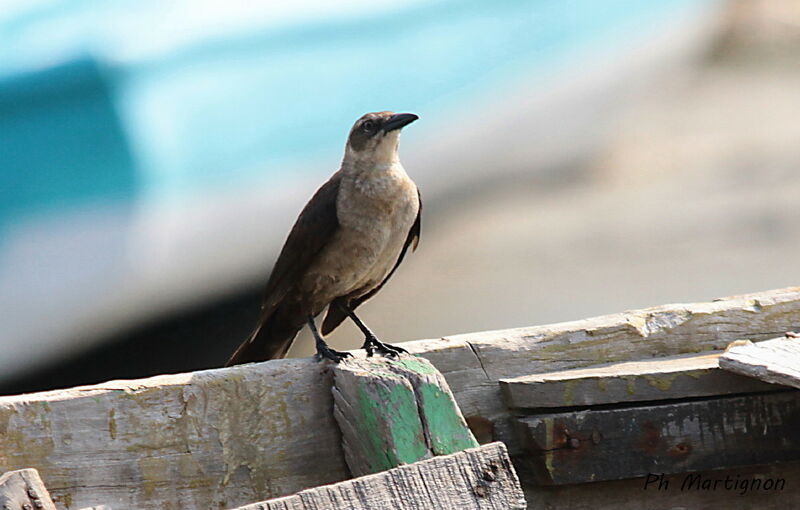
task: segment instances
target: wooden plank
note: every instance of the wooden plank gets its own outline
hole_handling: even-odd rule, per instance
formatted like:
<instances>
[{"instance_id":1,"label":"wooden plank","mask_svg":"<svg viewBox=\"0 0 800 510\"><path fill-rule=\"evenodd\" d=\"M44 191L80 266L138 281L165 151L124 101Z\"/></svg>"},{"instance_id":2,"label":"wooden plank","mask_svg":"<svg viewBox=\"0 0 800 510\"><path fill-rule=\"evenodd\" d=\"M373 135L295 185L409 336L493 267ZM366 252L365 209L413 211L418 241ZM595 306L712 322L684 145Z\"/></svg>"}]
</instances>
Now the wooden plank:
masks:
<instances>
[{"instance_id":1,"label":"wooden plank","mask_svg":"<svg viewBox=\"0 0 800 510\"><path fill-rule=\"evenodd\" d=\"M7 510L23 509L28 510L57 510L44 484L35 469L28 468L7 472L0 477L0 508Z\"/></svg>"},{"instance_id":2,"label":"wooden plank","mask_svg":"<svg viewBox=\"0 0 800 510\"><path fill-rule=\"evenodd\" d=\"M332 375L326 366L307 358L289 360L131 381L115 381L98 385L44 393L0 398L0 471L29 466L36 467L47 482L54 501L61 508L72 509L105 504L115 508L159 509L168 508L223 508L293 493L301 489L349 478L341 451L338 428L332 416Z\"/></svg>"},{"instance_id":3,"label":"wooden plank","mask_svg":"<svg viewBox=\"0 0 800 510\"><path fill-rule=\"evenodd\" d=\"M337 510L345 508L351 510L425 510L430 509L453 510L503 510L526 509L526 503L516 474L503 444L499 442L445 456L441 456L340 483L306 490L292 496L243 506L236 510Z\"/></svg>"},{"instance_id":4,"label":"wooden plank","mask_svg":"<svg viewBox=\"0 0 800 510\"><path fill-rule=\"evenodd\" d=\"M734 342L719 359L720 367L729 371L766 382L800 388L800 339L791 335L758 343L746 342Z\"/></svg>"},{"instance_id":5,"label":"wooden plank","mask_svg":"<svg viewBox=\"0 0 800 510\"><path fill-rule=\"evenodd\" d=\"M785 331L800 330L800 287L732 297L703 303L666 305L560 324L452 336L440 341L413 342L403 345L412 352L424 355L444 374L466 419L481 417L492 423L493 439L507 443L512 457L520 451L513 432L508 410L497 382L501 379L620 361L642 360L646 358L722 350L732 341L742 339L763 340L782 335Z\"/></svg>"},{"instance_id":6,"label":"wooden plank","mask_svg":"<svg viewBox=\"0 0 800 510\"><path fill-rule=\"evenodd\" d=\"M558 413L525 417L516 420L535 469L537 482L547 484L568 484L639 477L652 473L677 473L755 465L800 459L800 396L795 390L775 393L701 400L650 406Z\"/></svg>"},{"instance_id":7,"label":"wooden plank","mask_svg":"<svg viewBox=\"0 0 800 510\"><path fill-rule=\"evenodd\" d=\"M331 376L326 367L309 359L289 359L222 369L128 381L118 381L87 387L0 398L0 472L30 466L39 469L57 505L70 510L102 503L117 508L223 508L293 493L306 488L347 479L348 474L332 409ZM800 328L800 288L791 288L703 303L672 305L547 326L471 334L405 343L403 347L430 360L447 380L466 419L483 425L487 438L505 441L512 455L523 452L513 432L510 414L502 398L499 379L618 361L721 349L736 339L764 340Z\"/></svg>"},{"instance_id":8,"label":"wooden plank","mask_svg":"<svg viewBox=\"0 0 800 510\"><path fill-rule=\"evenodd\" d=\"M718 360L722 350L707 354L695 355L684 355L631 362L614 363L593 367L531 375L501 380L500 384L508 405L513 408L553 408L631 402L650 401L759 392L774 391L775 386L719 369Z\"/></svg>"},{"instance_id":9,"label":"wooden plank","mask_svg":"<svg viewBox=\"0 0 800 510\"><path fill-rule=\"evenodd\" d=\"M375 358L367 359L350 359L334 367L334 415L342 432L344 455L353 477L370 474L438 455L444 455L479 446L460 412L444 377L424 358L405 356L398 359Z\"/></svg>"}]
</instances>

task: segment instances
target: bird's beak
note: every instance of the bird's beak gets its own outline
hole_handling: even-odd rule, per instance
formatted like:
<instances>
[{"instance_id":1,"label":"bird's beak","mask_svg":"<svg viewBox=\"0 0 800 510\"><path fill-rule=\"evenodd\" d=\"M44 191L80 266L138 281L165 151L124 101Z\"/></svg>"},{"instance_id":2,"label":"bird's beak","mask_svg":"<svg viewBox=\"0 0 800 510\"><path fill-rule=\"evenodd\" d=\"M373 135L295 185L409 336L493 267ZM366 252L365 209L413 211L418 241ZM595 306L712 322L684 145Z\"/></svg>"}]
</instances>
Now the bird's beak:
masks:
<instances>
[{"instance_id":1,"label":"bird's beak","mask_svg":"<svg viewBox=\"0 0 800 510\"><path fill-rule=\"evenodd\" d=\"M413 122L419 118L417 115L409 113L399 113L391 116L383 125L383 131L388 132L395 130L400 129L409 124Z\"/></svg>"}]
</instances>

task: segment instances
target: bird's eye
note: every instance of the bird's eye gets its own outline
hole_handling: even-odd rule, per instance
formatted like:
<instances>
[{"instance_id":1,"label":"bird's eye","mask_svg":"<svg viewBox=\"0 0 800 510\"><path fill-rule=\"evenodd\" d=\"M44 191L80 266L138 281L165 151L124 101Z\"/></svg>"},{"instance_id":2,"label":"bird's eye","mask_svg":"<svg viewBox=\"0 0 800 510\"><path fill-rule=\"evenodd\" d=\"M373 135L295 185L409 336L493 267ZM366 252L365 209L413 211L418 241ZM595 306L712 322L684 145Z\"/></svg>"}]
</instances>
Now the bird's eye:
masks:
<instances>
[{"instance_id":1,"label":"bird's eye","mask_svg":"<svg viewBox=\"0 0 800 510\"><path fill-rule=\"evenodd\" d=\"M375 127L375 122L371 120L366 120L362 125L362 129L367 132L371 132L374 131Z\"/></svg>"}]
</instances>

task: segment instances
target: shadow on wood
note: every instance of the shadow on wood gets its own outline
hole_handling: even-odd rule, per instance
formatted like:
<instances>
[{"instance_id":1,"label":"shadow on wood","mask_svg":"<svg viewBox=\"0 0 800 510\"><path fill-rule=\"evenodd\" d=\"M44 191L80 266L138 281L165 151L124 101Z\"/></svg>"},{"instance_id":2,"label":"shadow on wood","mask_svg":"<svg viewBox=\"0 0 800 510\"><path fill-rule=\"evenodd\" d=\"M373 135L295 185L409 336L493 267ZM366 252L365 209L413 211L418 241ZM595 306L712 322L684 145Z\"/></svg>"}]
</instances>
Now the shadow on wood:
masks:
<instances>
[{"instance_id":1,"label":"shadow on wood","mask_svg":"<svg viewBox=\"0 0 800 510\"><path fill-rule=\"evenodd\" d=\"M795 391L775 393L620 408L535 415L519 419L520 431L537 466L537 481L541 483L570 484L642 477L652 473L669 474L758 465L800 459L800 399Z\"/></svg>"}]
</instances>

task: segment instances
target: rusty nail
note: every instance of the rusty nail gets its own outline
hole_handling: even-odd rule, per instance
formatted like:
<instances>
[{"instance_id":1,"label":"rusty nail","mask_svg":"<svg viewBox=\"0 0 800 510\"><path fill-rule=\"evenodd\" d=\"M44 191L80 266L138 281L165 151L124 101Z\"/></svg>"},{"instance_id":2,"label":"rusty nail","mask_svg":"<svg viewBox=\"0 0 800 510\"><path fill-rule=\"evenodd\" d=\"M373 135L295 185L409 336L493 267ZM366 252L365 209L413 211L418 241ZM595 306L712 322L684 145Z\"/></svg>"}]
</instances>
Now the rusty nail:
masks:
<instances>
[{"instance_id":1,"label":"rusty nail","mask_svg":"<svg viewBox=\"0 0 800 510\"><path fill-rule=\"evenodd\" d=\"M580 447L580 440L577 438L570 438L568 442L570 448L576 449Z\"/></svg>"},{"instance_id":2,"label":"rusty nail","mask_svg":"<svg viewBox=\"0 0 800 510\"><path fill-rule=\"evenodd\" d=\"M487 488L483 485L477 485L474 489L475 494L479 497L485 497L487 494Z\"/></svg>"},{"instance_id":3,"label":"rusty nail","mask_svg":"<svg viewBox=\"0 0 800 510\"><path fill-rule=\"evenodd\" d=\"M492 482L496 480L496 477L494 472L490 469L487 469L483 471L483 478L484 480Z\"/></svg>"},{"instance_id":4,"label":"rusty nail","mask_svg":"<svg viewBox=\"0 0 800 510\"><path fill-rule=\"evenodd\" d=\"M39 499L39 497L35 490L33 488L29 487L27 490L27 492L28 496L32 499Z\"/></svg>"},{"instance_id":5,"label":"rusty nail","mask_svg":"<svg viewBox=\"0 0 800 510\"><path fill-rule=\"evenodd\" d=\"M34 501L34 507L37 509L42 509L44 506L45 505L41 502L42 501L38 499Z\"/></svg>"}]
</instances>

